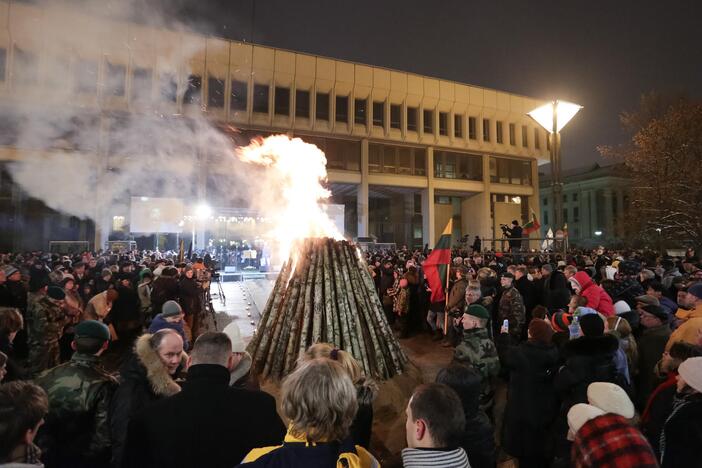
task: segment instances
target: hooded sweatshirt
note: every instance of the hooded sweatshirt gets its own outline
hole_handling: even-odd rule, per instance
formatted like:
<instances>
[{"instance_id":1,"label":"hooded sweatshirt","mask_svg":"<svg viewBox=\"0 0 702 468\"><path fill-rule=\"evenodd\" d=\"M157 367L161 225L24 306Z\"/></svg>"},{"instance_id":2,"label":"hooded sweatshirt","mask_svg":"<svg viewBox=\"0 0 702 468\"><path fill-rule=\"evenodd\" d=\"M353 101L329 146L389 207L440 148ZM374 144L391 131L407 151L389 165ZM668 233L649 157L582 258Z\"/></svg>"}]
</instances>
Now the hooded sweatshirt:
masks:
<instances>
[{"instance_id":1,"label":"hooded sweatshirt","mask_svg":"<svg viewBox=\"0 0 702 468\"><path fill-rule=\"evenodd\" d=\"M587 298L587 307L594 309L606 317L615 315L613 303L611 298L604 289L594 283L587 273L583 271L578 271L570 280L574 287L580 289L579 295Z\"/></svg>"}]
</instances>

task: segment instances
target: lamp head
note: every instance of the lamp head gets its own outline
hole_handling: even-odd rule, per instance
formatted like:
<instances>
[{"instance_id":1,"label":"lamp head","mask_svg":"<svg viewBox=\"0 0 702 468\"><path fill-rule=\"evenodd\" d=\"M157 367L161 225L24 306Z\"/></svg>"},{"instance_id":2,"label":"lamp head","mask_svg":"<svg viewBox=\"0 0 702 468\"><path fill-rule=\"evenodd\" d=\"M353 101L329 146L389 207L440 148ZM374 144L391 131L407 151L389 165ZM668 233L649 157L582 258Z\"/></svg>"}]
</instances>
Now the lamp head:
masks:
<instances>
[{"instance_id":1,"label":"lamp head","mask_svg":"<svg viewBox=\"0 0 702 468\"><path fill-rule=\"evenodd\" d=\"M531 117L549 133L553 133L554 119L554 112L556 116L556 131L558 132L575 116L582 106L565 101L556 100L545 104L533 110L527 114Z\"/></svg>"}]
</instances>

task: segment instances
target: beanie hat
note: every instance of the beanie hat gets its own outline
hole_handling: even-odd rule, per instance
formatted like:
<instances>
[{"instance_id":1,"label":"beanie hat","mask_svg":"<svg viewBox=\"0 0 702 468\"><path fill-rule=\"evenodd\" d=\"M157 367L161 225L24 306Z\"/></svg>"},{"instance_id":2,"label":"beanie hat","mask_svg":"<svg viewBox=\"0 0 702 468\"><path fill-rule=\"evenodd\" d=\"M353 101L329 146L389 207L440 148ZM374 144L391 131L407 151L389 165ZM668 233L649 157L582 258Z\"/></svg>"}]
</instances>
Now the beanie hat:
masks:
<instances>
[{"instance_id":1,"label":"beanie hat","mask_svg":"<svg viewBox=\"0 0 702 468\"><path fill-rule=\"evenodd\" d=\"M481 305L477 304L471 304L468 308L466 312L467 314L477 318L486 319L486 320L490 318L490 315L486 308Z\"/></svg>"},{"instance_id":2,"label":"beanie hat","mask_svg":"<svg viewBox=\"0 0 702 468\"><path fill-rule=\"evenodd\" d=\"M658 306L660 305L660 301L656 297L648 295L640 295L635 298L636 301L647 305L653 305Z\"/></svg>"},{"instance_id":3,"label":"beanie hat","mask_svg":"<svg viewBox=\"0 0 702 468\"><path fill-rule=\"evenodd\" d=\"M579 317L579 324L581 329L584 336L588 336L592 337L603 336L604 332L604 322L598 314L586 314Z\"/></svg>"},{"instance_id":4,"label":"beanie hat","mask_svg":"<svg viewBox=\"0 0 702 468\"><path fill-rule=\"evenodd\" d=\"M620 315L624 313L632 311L629 305L626 301L620 300L615 303L614 306L615 311L616 315Z\"/></svg>"},{"instance_id":5,"label":"beanie hat","mask_svg":"<svg viewBox=\"0 0 702 468\"><path fill-rule=\"evenodd\" d=\"M48 290L47 291L47 296L52 299L57 300L61 300L65 299L66 294L65 294L64 290L57 286L49 286Z\"/></svg>"},{"instance_id":6,"label":"beanie hat","mask_svg":"<svg viewBox=\"0 0 702 468\"><path fill-rule=\"evenodd\" d=\"M545 344L550 344L552 339L553 334L553 330L550 325L543 320L539 319L532 319L528 326L528 331L532 339L537 342Z\"/></svg>"},{"instance_id":7,"label":"beanie hat","mask_svg":"<svg viewBox=\"0 0 702 468\"><path fill-rule=\"evenodd\" d=\"M698 282L690 286L689 287L687 291L688 293L693 295L699 299L702 299L702 283Z\"/></svg>"},{"instance_id":8,"label":"beanie hat","mask_svg":"<svg viewBox=\"0 0 702 468\"><path fill-rule=\"evenodd\" d=\"M631 400L625 391L619 386L615 384L607 382L594 382L589 385L587 389L587 395L589 404L594 406L600 409L606 413L615 413L627 419L633 418L635 414L634 406Z\"/></svg>"},{"instance_id":9,"label":"beanie hat","mask_svg":"<svg viewBox=\"0 0 702 468\"><path fill-rule=\"evenodd\" d=\"M702 357L693 357L687 359L681 363L678 369L679 374L690 387L697 391L702 393Z\"/></svg>"},{"instance_id":10,"label":"beanie hat","mask_svg":"<svg viewBox=\"0 0 702 468\"><path fill-rule=\"evenodd\" d=\"M139 273L139 280L143 280L144 276L145 276L148 274L149 277L153 277L151 269L147 268L143 268Z\"/></svg>"},{"instance_id":11,"label":"beanie hat","mask_svg":"<svg viewBox=\"0 0 702 468\"><path fill-rule=\"evenodd\" d=\"M562 311L559 311L554 313L551 317L551 324L555 332L564 332L568 331L568 328L572 322L572 314L567 313Z\"/></svg>"},{"instance_id":12,"label":"beanie hat","mask_svg":"<svg viewBox=\"0 0 702 468\"><path fill-rule=\"evenodd\" d=\"M637 275L641 270L641 264L635 261L627 260L621 262L618 267L619 274L630 276Z\"/></svg>"},{"instance_id":13,"label":"beanie hat","mask_svg":"<svg viewBox=\"0 0 702 468\"><path fill-rule=\"evenodd\" d=\"M235 322L231 322L222 330L229 338L231 342L232 348L232 353L241 353L245 352L246 345L245 344L241 337L240 329Z\"/></svg>"},{"instance_id":14,"label":"beanie hat","mask_svg":"<svg viewBox=\"0 0 702 468\"><path fill-rule=\"evenodd\" d=\"M571 407L567 414L567 420L569 429L571 430L573 434L577 433L586 422L598 416L605 414L605 412L599 408L592 405L582 403L578 403Z\"/></svg>"},{"instance_id":15,"label":"beanie hat","mask_svg":"<svg viewBox=\"0 0 702 468\"><path fill-rule=\"evenodd\" d=\"M94 320L84 320L75 327L75 338L94 338L106 341L110 340L110 333L108 327L104 323Z\"/></svg>"},{"instance_id":16,"label":"beanie hat","mask_svg":"<svg viewBox=\"0 0 702 468\"><path fill-rule=\"evenodd\" d=\"M174 317L179 315L182 313L182 309L178 302L173 300L169 300L164 303L162 307L162 311L161 316L165 318L166 317Z\"/></svg>"}]
</instances>

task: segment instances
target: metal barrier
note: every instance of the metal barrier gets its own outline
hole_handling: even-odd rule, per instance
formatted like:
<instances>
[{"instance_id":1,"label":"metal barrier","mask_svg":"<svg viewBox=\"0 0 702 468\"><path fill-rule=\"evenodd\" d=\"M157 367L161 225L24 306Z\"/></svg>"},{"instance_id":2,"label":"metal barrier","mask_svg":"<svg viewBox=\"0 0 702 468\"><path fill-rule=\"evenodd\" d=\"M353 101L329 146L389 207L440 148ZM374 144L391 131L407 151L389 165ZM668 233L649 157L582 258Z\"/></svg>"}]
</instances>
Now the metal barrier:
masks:
<instances>
[{"instance_id":1,"label":"metal barrier","mask_svg":"<svg viewBox=\"0 0 702 468\"><path fill-rule=\"evenodd\" d=\"M494 252L498 252L505 256L514 255L522 256L532 253L536 253L544 255L561 255L565 257L568 249L568 237L566 236L560 239L541 237L537 238L533 237L511 238L502 237L500 238L481 238L481 253ZM510 252L509 242L516 240L521 241L522 247L519 252ZM534 249L528 248L524 248L524 242L538 242L538 248ZM543 241L548 241L550 244L550 249L542 250ZM489 243L491 248L487 249Z\"/></svg>"}]
</instances>

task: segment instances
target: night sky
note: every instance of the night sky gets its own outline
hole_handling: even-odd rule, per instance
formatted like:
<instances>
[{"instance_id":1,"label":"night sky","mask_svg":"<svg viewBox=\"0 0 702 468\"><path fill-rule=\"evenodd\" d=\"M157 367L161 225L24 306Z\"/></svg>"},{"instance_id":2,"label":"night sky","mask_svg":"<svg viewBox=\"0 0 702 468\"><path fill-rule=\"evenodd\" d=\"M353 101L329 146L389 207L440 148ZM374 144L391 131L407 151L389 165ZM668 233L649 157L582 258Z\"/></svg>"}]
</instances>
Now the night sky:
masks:
<instances>
[{"instance_id":1,"label":"night sky","mask_svg":"<svg viewBox=\"0 0 702 468\"><path fill-rule=\"evenodd\" d=\"M562 132L564 167L575 167L602 160L595 149L598 145L623 143L628 138L619 127L619 113L624 110L636 110L641 93L655 90L665 93L684 92L693 97L702 95L702 1L543 1L379 0L180 0L178 7L170 12L202 31L224 37L417 73L546 99L559 98L580 104L585 107Z\"/></svg>"}]
</instances>

